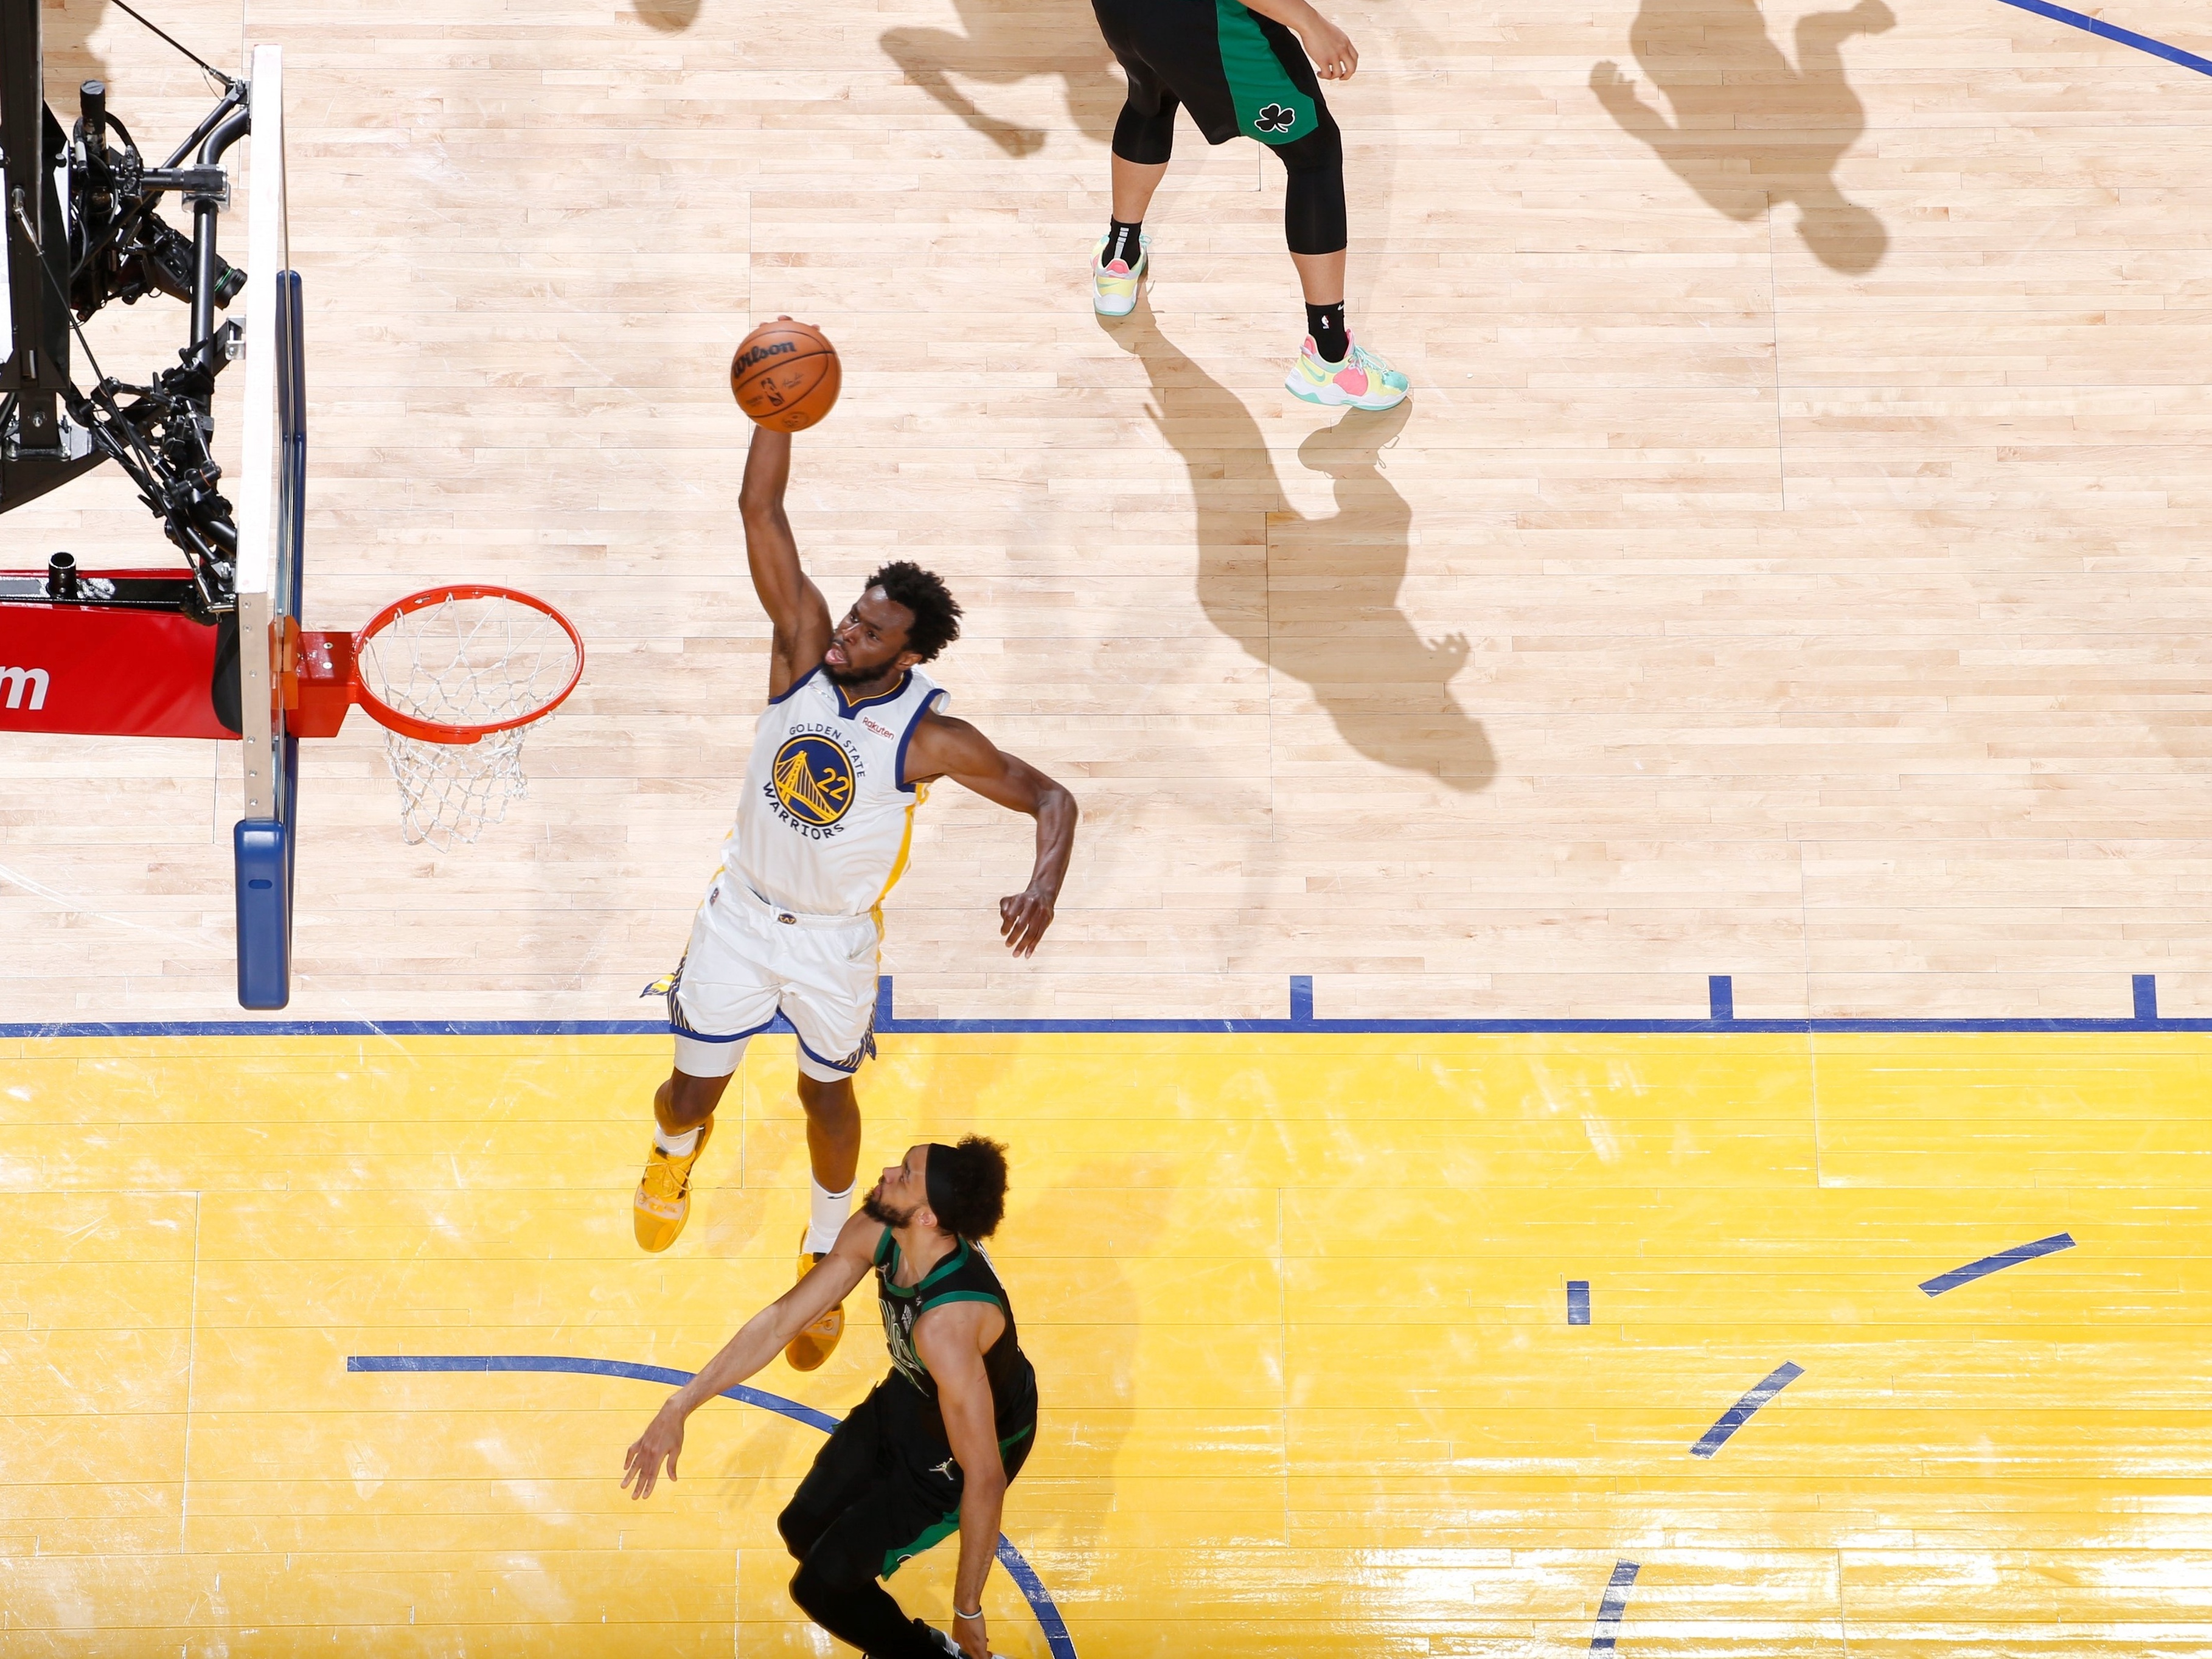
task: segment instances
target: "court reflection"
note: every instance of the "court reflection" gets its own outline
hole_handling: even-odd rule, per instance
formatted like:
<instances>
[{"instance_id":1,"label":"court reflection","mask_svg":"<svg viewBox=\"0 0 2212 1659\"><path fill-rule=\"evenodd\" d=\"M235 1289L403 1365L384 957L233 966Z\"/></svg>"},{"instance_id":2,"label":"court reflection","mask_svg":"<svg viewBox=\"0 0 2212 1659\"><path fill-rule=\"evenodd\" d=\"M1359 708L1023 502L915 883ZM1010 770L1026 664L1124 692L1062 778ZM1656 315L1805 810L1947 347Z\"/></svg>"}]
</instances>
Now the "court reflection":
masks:
<instances>
[{"instance_id":1,"label":"court reflection","mask_svg":"<svg viewBox=\"0 0 2212 1659\"><path fill-rule=\"evenodd\" d=\"M1136 314L1109 329L1117 344L1143 360L1156 402L1148 413L1185 464L1195 502L1199 602L1211 623L1257 659L1306 686L1347 744L1367 758L1393 768L1433 775L1456 791L1480 790L1495 775L1495 757L1483 726L1461 707L1449 684L1467 663L1470 643L1462 634L1425 639L1398 605L1408 562L1412 510L1387 474L1382 454L1413 416L1413 399L1383 415L1352 410L1301 444L1300 462L1333 477L1336 513L1310 520L1288 505L1259 425L1243 403L1162 334L1141 304Z\"/></svg>"},{"instance_id":2,"label":"court reflection","mask_svg":"<svg viewBox=\"0 0 2212 1659\"><path fill-rule=\"evenodd\" d=\"M1017 0L954 0L963 32L915 27L892 28L881 35L879 45L909 79L974 131L989 138L1010 156L1024 156L1042 147L1046 132L988 113L951 77L1004 87L1039 75L1062 76L1069 116L1086 136L1102 145L1109 141L1125 94L1121 78L1089 8L1077 0L1048 0L1042 4L1017 3Z\"/></svg>"},{"instance_id":3,"label":"court reflection","mask_svg":"<svg viewBox=\"0 0 2212 1659\"><path fill-rule=\"evenodd\" d=\"M1711 207L1733 220L1748 221L1787 202L1799 210L1796 228L1814 256L1833 270L1858 274L1875 268L1887 252L1888 232L1874 212L1844 198L1832 176L1838 162L1866 129L1865 108L1845 77L1840 47L1851 36L1887 32L1896 21L1883 0L1863 0L1849 10L1818 13L1801 20L1795 29L1795 66L1771 37L1756 0L1644 0L1630 35L1637 63L1673 107L1673 119L1640 97L1636 84L1609 60L1593 66L1589 84L1609 114L1627 131L1643 141Z\"/></svg>"}]
</instances>

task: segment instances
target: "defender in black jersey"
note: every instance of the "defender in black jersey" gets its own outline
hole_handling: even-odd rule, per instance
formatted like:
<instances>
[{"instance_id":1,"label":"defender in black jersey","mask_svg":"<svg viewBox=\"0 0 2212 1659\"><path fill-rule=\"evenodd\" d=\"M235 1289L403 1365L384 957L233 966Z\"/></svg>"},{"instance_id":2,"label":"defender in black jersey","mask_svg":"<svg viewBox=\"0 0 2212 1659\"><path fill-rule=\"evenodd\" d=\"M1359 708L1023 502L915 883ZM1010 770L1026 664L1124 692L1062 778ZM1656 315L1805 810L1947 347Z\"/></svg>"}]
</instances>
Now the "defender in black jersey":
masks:
<instances>
[{"instance_id":1,"label":"defender in black jersey","mask_svg":"<svg viewBox=\"0 0 2212 1659\"><path fill-rule=\"evenodd\" d=\"M1092 0L1100 29L1127 76L1127 99L1112 137L1112 216L1091 260L1094 308L1102 317L1120 318L1133 311L1150 261L1144 216L1170 157L1177 110L1186 110L1208 143L1218 145L1242 134L1272 149L1287 168L1285 234L1306 301L1307 338L1285 387L1304 402L1382 411L1404 400L1409 381L1382 357L1354 343L1346 324L1344 300L1348 232L1342 139L1318 81L1350 79L1358 55L1349 38L1305 0Z\"/></svg>"},{"instance_id":2,"label":"defender in black jersey","mask_svg":"<svg viewBox=\"0 0 2212 1659\"><path fill-rule=\"evenodd\" d=\"M701 1405L766 1366L795 1333L846 1297L872 1268L893 1369L834 1431L778 1522L799 1568L791 1583L793 1597L814 1622L873 1659L988 1658L981 1596L1000 1536L1004 1492L1035 1445L1038 1401L1035 1371L1021 1349L1010 1301L981 1243L1002 1218L1006 1179L1003 1146L973 1135L956 1146L919 1145L884 1173L829 1254L788 1293L750 1321L692 1381L676 1391L627 1454L623 1483L641 1499L651 1493L663 1465L673 1480L686 1418ZM957 1530L961 1539L951 1639L904 1612L878 1581Z\"/></svg>"}]
</instances>

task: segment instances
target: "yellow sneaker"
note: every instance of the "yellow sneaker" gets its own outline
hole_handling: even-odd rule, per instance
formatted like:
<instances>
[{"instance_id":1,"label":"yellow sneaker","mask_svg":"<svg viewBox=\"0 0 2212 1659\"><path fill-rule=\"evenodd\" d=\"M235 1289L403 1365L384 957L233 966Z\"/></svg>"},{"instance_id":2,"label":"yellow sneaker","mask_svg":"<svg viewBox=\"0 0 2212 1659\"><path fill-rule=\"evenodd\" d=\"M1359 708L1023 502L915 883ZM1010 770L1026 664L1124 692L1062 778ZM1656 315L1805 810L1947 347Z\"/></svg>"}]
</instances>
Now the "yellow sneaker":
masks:
<instances>
[{"instance_id":1,"label":"yellow sneaker","mask_svg":"<svg viewBox=\"0 0 2212 1659\"><path fill-rule=\"evenodd\" d=\"M634 1230L638 1244L647 1252L659 1253L671 1247L684 1229L690 1206L690 1182L692 1170L711 1137L714 1121L710 1116L701 1127L699 1137L690 1156L672 1158L654 1146L633 1199Z\"/></svg>"},{"instance_id":2,"label":"yellow sneaker","mask_svg":"<svg viewBox=\"0 0 2212 1659\"><path fill-rule=\"evenodd\" d=\"M819 1368L830 1356L841 1339L844 1326L844 1312L842 1302L805 1328L787 1344L784 1356L793 1369L805 1372ZM804 1233L798 1266L798 1277L802 1279L824 1255L805 1250Z\"/></svg>"}]
</instances>

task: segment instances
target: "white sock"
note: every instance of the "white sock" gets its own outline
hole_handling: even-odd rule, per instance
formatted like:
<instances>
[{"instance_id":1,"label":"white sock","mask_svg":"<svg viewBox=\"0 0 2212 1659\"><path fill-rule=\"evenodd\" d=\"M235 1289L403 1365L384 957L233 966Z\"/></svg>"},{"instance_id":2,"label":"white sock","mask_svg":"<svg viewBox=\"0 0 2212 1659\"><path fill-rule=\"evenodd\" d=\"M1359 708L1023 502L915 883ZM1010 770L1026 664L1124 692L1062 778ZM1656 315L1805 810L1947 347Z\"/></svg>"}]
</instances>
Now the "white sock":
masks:
<instances>
[{"instance_id":1,"label":"white sock","mask_svg":"<svg viewBox=\"0 0 2212 1659\"><path fill-rule=\"evenodd\" d=\"M670 1158L680 1158L690 1155L697 1146L702 1126L674 1135L659 1127L657 1121L653 1138L655 1147Z\"/></svg>"},{"instance_id":2,"label":"white sock","mask_svg":"<svg viewBox=\"0 0 2212 1659\"><path fill-rule=\"evenodd\" d=\"M854 1185L849 1185L843 1192L831 1193L810 1176L811 1193L810 1222L803 1249L812 1254L826 1254L835 1248L838 1236L848 1216Z\"/></svg>"}]
</instances>

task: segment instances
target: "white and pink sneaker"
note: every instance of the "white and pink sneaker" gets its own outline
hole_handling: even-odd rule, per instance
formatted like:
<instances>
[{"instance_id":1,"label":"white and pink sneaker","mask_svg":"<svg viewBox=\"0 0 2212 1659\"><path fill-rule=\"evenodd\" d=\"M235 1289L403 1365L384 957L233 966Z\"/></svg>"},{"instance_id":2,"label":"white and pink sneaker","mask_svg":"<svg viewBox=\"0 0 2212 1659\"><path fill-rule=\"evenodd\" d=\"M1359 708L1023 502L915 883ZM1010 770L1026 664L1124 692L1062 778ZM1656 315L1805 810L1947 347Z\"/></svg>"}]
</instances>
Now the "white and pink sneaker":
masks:
<instances>
[{"instance_id":1,"label":"white and pink sneaker","mask_svg":"<svg viewBox=\"0 0 2212 1659\"><path fill-rule=\"evenodd\" d=\"M1148 266L1149 234L1141 234L1138 257L1133 268L1121 258L1102 264L1099 256L1106 251L1106 237L1101 236L1095 248L1091 270L1094 295L1094 310L1099 315L1117 318L1129 316L1137 303L1140 284Z\"/></svg>"},{"instance_id":2,"label":"white and pink sneaker","mask_svg":"<svg viewBox=\"0 0 2212 1659\"><path fill-rule=\"evenodd\" d=\"M1410 390L1408 379L1380 357L1352 341L1342 362L1332 365L1321 358L1312 337L1305 338L1300 356L1286 379L1285 388L1304 402L1335 407L1349 406L1371 411L1388 410L1403 401Z\"/></svg>"}]
</instances>

